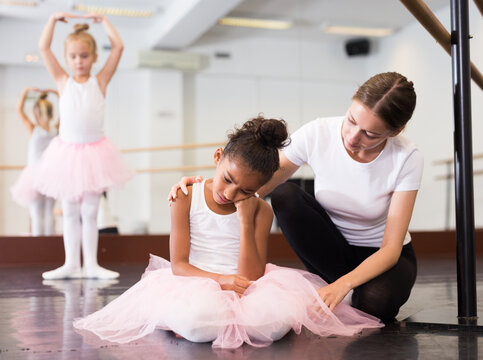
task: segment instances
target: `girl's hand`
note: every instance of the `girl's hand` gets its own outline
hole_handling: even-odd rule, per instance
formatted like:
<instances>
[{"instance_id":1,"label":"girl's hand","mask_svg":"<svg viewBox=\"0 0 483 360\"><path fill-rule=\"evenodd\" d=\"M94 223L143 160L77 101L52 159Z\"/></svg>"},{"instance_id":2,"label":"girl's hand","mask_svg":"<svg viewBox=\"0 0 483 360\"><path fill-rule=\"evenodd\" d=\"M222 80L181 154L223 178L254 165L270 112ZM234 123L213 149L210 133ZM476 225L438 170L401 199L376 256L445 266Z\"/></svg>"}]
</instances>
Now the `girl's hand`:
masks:
<instances>
[{"instance_id":1,"label":"girl's hand","mask_svg":"<svg viewBox=\"0 0 483 360\"><path fill-rule=\"evenodd\" d=\"M101 23L105 20L105 16L101 14L91 13L84 16L83 17L88 19L92 19L94 23Z\"/></svg>"},{"instance_id":2,"label":"girl's hand","mask_svg":"<svg viewBox=\"0 0 483 360\"><path fill-rule=\"evenodd\" d=\"M69 13L63 12L53 13L52 18L56 21L60 21L66 23L68 22L67 19L71 19L77 17L79 17Z\"/></svg>"},{"instance_id":3,"label":"girl's hand","mask_svg":"<svg viewBox=\"0 0 483 360\"><path fill-rule=\"evenodd\" d=\"M182 177L180 181L177 184L173 185L170 191L168 198L168 200L170 203L176 200L177 194L178 189L181 189L184 194L187 195L188 193L187 185L190 185L198 182L202 182L203 178L202 176L198 176L194 177Z\"/></svg>"},{"instance_id":4,"label":"girl's hand","mask_svg":"<svg viewBox=\"0 0 483 360\"><path fill-rule=\"evenodd\" d=\"M348 285L339 280L336 281L328 285L317 290L318 294L324 303L329 307L332 312L337 305L341 302L351 289Z\"/></svg>"},{"instance_id":5,"label":"girl's hand","mask_svg":"<svg viewBox=\"0 0 483 360\"><path fill-rule=\"evenodd\" d=\"M220 275L219 279L217 280L223 290L228 290L235 291L240 298L246 290L251 284L252 282L242 275L235 274L233 275Z\"/></svg>"},{"instance_id":6,"label":"girl's hand","mask_svg":"<svg viewBox=\"0 0 483 360\"><path fill-rule=\"evenodd\" d=\"M256 211L259 205L258 197L257 194L245 199L234 203L237 210L237 215L239 220L241 224L253 225Z\"/></svg>"}]
</instances>

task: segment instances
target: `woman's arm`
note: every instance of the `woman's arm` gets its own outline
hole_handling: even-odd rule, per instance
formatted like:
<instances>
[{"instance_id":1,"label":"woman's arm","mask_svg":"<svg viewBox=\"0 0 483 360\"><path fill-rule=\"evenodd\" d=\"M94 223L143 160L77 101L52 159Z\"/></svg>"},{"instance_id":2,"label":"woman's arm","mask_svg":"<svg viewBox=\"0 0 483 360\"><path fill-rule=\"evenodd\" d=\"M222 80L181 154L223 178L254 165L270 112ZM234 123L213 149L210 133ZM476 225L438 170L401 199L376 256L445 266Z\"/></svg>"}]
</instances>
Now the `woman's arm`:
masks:
<instances>
[{"instance_id":1,"label":"woman's arm","mask_svg":"<svg viewBox=\"0 0 483 360\"><path fill-rule=\"evenodd\" d=\"M237 206L237 212L240 223L241 232L240 237L240 244L238 266L238 274L245 276L250 280L255 280L264 275L267 258L267 249L269 234L273 219L273 213L269 205L264 201L254 196L234 204Z\"/></svg>"},{"instance_id":2,"label":"woman's arm","mask_svg":"<svg viewBox=\"0 0 483 360\"><path fill-rule=\"evenodd\" d=\"M49 19L42 32L40 40L38 45L40 53L46 66L48 71L53 78L56 83L58 88L61 89L63 88L65 81L68 77L68 75L60 65L57 60L55 56L51 50L51 44L53 36L54 29L57 21L67 22L67 19L73 18L74 16L68 13L54 13Z\"/></svg>"},{"instance_id":3,"label":"woman's arm","mask_svg":"<svg viewBox=\"0 0 483 360\"><path fill-rule=\"evenodd\" d=\"M17 104L17 112L20 117L22 122L27 129L30 135L32 134L34 128L34 124L32 122L25 113L24 109L26 98L29 92L32 91L38 91L38 89L32 87L28 87L23 90L23 91L21 95Z\"/></svg>"},{"instance_id":4,"label":"woman's arm","mask_svg":"<svg viewBox=\"0 0 483 360\"><path fill-rule=\"evenodd\" d=\"M102 92L105 96L107 86L111 79L117 67L123 51L124 47L122 40L112 24L105 16L96 14L92 14L85 17L92 18L95 23L102 23L104 29L109 39L111 46L111 51L106 62L102 68L97 75L97 79Z\"/></svg>"},{"instance_id":5,"label":"woman's arm","mask_svg":"<svg viewBox=\"0 0 483 360\"><path fill-rule=\"evenodd\" d=\"M267 195L273 191L276 187L290 178L300 167L296 165L289 160L288 159L283 152L284 151L279 151L280 164L280 168L279 168L268 182L258 190L258 194L262 197Z\"/></svg>"},{"instance_id":6,"label":"woman's arm","mask_svg":"<svg viewBox=\"0 0 483 360\"><path fill-rule=\"evenodd\" d=\"M171 207L171 219L170 250L170 260L173 274L181 276L191 276L206 277L214 280L218 282L223 290L234 290L240 297L251 283L246 277L239 275L222 275L202 270L194 266L189 263L190 243L190 237L189 214L191 199L191 188L190 186L188 196L179 195L177 200Z\"/></svg>"},{"instance_id":7,"label":"woman's arm","mask_svg":"<svg viewBox=\"0 0 483 360\"><path fill-rule=\"evenodd\" d=\"M319 295L329 308L333 310L351 289L355 288L378 276L391 268L398 262L401 252L405 236L407 232L416 199L417 191L407 191L395 192L392 196L385 228L382 244L380 249L366 259L352 271L341 277L334 282L318 290Z\"/></svg>"}]
</instances>

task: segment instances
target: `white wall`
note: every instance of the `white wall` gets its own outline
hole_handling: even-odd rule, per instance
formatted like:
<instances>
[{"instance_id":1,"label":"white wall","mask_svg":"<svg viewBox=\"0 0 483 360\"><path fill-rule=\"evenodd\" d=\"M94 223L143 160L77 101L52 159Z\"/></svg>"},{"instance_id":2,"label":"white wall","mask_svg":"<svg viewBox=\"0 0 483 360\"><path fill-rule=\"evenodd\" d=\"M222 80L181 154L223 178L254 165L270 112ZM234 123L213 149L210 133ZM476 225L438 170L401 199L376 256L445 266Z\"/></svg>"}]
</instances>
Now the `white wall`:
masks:
<instances>
[{"instance_id":1,"label":"white wall","mask_svg":"<svg viewBox=\"0 0 483 360\"><path fill-rule=\"evenodd\" d=\"M393 35L381 41L377 54L370 55L368 68L370 74L378 72L395 70L401 72L414 82L417 95L417 105L414 115L405 132L408 137L419 145L425 157L425 164L422 186L419 193L410 228L419 230L440 229L445 227L445 216L447 196L446 191L447 183L443 180L435 180L436 175L445 175L447 168L443 165L434 165L433 161L453 158L453 132L454 128L453 113L451 58L422 27L417 21ZM476 84L472 83L473 153L483 153L483 106L483 91ZM483 67L483 23L481 15L474 4L470 1L470 32L473 36L471 43L471 59L482 71ZM474 180L475 202L475 223L477 227L483 227L483 176L476 176ZM451 28L449 6L436 14L447 29ZM454 185L452 181L451 188L450 227L454 229ZM483 160L475 160L474 169L483 169Z\"/></svg>"}]
</instances>

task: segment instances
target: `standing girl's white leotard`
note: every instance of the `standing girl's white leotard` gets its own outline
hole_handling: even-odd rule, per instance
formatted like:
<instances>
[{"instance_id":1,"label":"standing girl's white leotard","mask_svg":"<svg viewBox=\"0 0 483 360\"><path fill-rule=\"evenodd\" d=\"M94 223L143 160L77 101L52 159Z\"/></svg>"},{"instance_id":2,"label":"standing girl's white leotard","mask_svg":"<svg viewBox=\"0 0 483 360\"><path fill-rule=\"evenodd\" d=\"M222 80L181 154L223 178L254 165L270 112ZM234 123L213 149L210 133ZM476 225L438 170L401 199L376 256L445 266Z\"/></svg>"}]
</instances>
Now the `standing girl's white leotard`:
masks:
<instances>
[{"instance_id":1,"label":"standing girl's white leotard","mask_svg":"<svg viewBox=\"0 0 483 360\"><path fill-rule=\"evenodd\" d=\"M367 327L382 327L381 323L375 318L351 307L344 303L339 304L334 312L330 311L317 294L317 289L327 284L319 277L305 271L286 268L268 264L264 276L252 283L241 298L233 291L222 290L216 281L203 277L173 275L169 262L159 257L151 255L150 263L141 280L119 297L102 309L86 317L75 321L73 326L82 332L86 331L94 333L101 339L121 343L132 341L153 332L156 328L171 330L189 340L196 342L213 341L213 346L223 348L237 348L245 342L255 346L266 346L279 339L292 329L299 334L303 325L314 333L323 336L334 334L352 335ZM213 213L208 207L204 199L204 183L193 184L190 214L190 263L204 270L224 274L233 274L237 272L240 232L237 214L221 215Z\"/></svg>"},{"instance_id":2,"label":"standing girl's white leotard","mask_svg":"<svg viewBox=\"0 0 483 360\"><path fill-rule=\"evenodd\" d=\"M77 83L73 78L69 77L59 101L60 124L59 135L54 138L35 167L34 189L43 194L58 199L77 200L86 192L101 193L111 186L124 183L131 178L133 174L124 163L120 153L104 135L103 127L104 117L104 97L100 89L96 77L91 77L86 83Z\"/></svg>"},{"instance_id":3,"label":"standing girl's white leotard","mask_svg":"<svg viewBox=\"0 0 483 360\"><path fill-rule=\"evenodd\" d=\"M22 205L27 206L38 197L39 193L33 189L33 174L32 172L33 166L41 157L41 156L52 140L57 134L57 130L54 126L48 131L41 127L36 125L33 130L30 138L28 148L28 161L27 165L23 170L15 184L11 187L12 196L16 202Z\"/></svg>"}]
</instances>

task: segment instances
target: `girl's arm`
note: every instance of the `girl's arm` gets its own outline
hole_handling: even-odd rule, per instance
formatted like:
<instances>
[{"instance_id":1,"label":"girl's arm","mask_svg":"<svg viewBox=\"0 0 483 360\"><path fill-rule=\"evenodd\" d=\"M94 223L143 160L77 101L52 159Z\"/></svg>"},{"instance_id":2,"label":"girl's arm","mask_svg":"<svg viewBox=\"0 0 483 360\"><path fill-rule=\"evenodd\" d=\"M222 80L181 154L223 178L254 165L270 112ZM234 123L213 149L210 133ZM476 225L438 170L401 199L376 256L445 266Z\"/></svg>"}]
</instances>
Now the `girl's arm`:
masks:
<instances>
[{"instance_id":1,"label":"girl's arm","mask_svg":"<svg viewBox=\"0 0 483 360\"><path fill-rule=\"evenodd\" d=\"M51 44L53 36L54 28L57 21L67 22L67 19L73 18L74 16L68 13L54 13L49 19L42 32L40 40L38 45L40 53L46 66L48 71L53 78L57 85L58 89L63 89L65 82L68 77L68 75L60 65L57 60L55 56L51 50Z\"/></svg>"},{"instance_id":2,"label":"girl's arm","mask_svg":"<svg viewBox=\"0 0 483 360\"><path fill-rule=\"evenodd\" d=\"M111 51L106 62L102 68L97 75L97 80L101 90L105 96L107 86L111 79L117 67L124 48L122 40L117 32L111 23L108 18L102 15L95 14L91 14L86 16L88 18L92 18L95 23L102 23L104 29L108 37L111 44Z\"/></svg>"},{"instance_id":3,"label":"girl's arm","mask_svg":"<svg viewBox=\"0 0 483 360\"><path fill-rule=\"evenodd\" d=\"M25 102L27 95L30 91L38 91L38 89L32 87L28 87L23 90L23 91L21 95L17 104L17 112L20 117L22 122L27 129L30 135L32 134L34 128L34 124L32 122L25 113L24 108Z\"/></svg>"},{"instance_id":4,"label":"girl's arm","mask_svg":"<svg viewBox=\"0 0 483 360\"><path fill-rule=\"evenodd\" d=\"M337 304L341 301L350 290L361 285L383 273L391 268L398 262L402 249L405 236L407 232L415 202L417 191L403 191L393 193L390 205L382 244L380 249L366 259L352 271L341 277L334 282L318 290L319 295L329 308L333 310Z\"/></svg>"},{"instance_id":5,"label":"girl's arm","mask_svg":"<svg viewBox=\"0 0 483 360\"><path fill-rule=\"evenodd\" d=\"M270 230L273 219L273 213L269 205L257 197L253 196L237 203L236 204L238 217L240 222L241 233L238 266L238 274L245 276L250 280L256 280L264 275L267 258L267 247Z\"/></svg>"},{"instance_id":6,"label":"girl's arm","mask_svg":"<svg viewBox=\"0 0 483 360\"><path fill-rule=\"evenodd\" d=\"M214 280L218 282L223 290L234 290L240 297L251 283L246 277L239 275L222 275L202 270L190 264L189 265L190 242L190 235L189 214L191 199L191 188L189 188L188 196L180 195L175 203L171 207L171 219L170 250L170 260L173 274L181 276L191 276L206 277Z\"/></svg>"}]
</instances>

